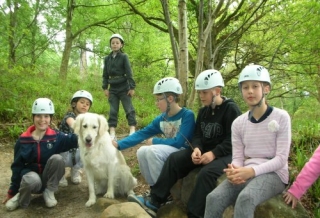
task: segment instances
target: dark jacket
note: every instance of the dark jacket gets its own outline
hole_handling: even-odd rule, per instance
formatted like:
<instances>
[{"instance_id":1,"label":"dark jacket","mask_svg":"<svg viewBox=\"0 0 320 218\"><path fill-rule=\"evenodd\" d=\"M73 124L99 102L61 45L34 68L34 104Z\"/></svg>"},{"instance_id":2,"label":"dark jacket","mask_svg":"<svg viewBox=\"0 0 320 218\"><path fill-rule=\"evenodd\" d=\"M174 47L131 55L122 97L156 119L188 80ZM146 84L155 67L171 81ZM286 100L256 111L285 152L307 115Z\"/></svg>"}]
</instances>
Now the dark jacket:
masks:
<instances>
[{"instance_id":1,"label":"dark jacket","mask_svg":"<svg viewBox=\"0 0 320 218\"><path fill-rule=\"evenodd\" d=\"M135 80L134 82L132 72L128 56L124 53L120 52L119 51L115 57L113 57L112 52L107 56L106 56L104 61L103 76L103 83L102 88L105 89L103 90L108 89L109 85L111 90L113 89L117 89L121 88L127 91L130 89L134 89L136 85L135 84Z\"/></svg>"},{"instance_id":2,"label":"dark jacket","mask_svg":"<svg viewBox=\"0 0 320 218\"><path fill-rule=\"evenodd\" d=\"M195 134L192 142L193 148L198 147L201 151L203 153L210 151L212 151L217 158L228 155L232 154L231 133L231 127L232 123L241 113L240 109L232 99L225 99L223 103L217 106L213 109L209 106L204 107L199 110L196 121Z\"/></svg>"},{"instance_id":3,"label":"dark jacket","mask_svg":"<svg viewBox=\"0 0 320 218\"><path fill-rule=\"evenodd\" d=\"M20 136L15 145L14 150L14 160L11 166L12 174L10 187L8 191L9 195L13 196L18 192L21 182L22 176L31 171L42 174L48 160L52 155L67 151L73 148L78 147L77 136L74 134L67 134L48 128L43 138L39 141L34 140L31 133L35 130L35 126L31 126Z\"/></svg>"}]
</instances>

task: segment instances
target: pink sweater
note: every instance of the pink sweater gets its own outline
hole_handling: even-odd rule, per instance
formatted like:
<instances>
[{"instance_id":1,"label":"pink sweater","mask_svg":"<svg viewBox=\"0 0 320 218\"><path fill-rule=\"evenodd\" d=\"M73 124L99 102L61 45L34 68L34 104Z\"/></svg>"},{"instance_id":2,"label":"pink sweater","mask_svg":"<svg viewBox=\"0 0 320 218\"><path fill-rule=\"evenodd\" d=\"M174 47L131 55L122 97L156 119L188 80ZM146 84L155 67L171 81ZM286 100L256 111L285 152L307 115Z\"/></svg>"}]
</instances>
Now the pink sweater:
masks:
<instances>
[{"instance_id":1,"label":"pink sweater","mask_svg":"<svg viewBox=\"0 0 320 218\"><path fill-rule=\"evenodd\" d=\"M266 119L259 123L253 123L248 120L248 112L244 113L235 120L232 125L232 140L233 156L232 163L236 166L253 167L256 176L271 172L275 172L279 176L283 183L287 184L289 179L288 164L288 159L291 142L291 120L289 114L285 111L274 107L272 112Z\"/></svg>"},{"instance_id":2,"label":"pink sweater","mask_svg":"<svg viewBox=\"0 0 320 218\"><path fill-rule=\"evenodd\" d=\"M312 156L309 160L305 165L288 191L289 192L294 195L297 199L300 199L301 197L308 189L318 178L320 175L320 144Z\"/></svg>"}]
</instances>

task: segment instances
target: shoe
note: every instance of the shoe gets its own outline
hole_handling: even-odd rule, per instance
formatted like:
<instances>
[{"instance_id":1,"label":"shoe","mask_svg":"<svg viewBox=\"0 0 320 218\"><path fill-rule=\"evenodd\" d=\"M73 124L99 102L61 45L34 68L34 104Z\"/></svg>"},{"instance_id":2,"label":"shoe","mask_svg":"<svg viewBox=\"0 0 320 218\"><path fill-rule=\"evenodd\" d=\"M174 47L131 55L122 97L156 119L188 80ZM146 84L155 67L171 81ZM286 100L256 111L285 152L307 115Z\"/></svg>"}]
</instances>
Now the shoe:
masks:
<instances>
[{"instance_id":1,"label":"shoe","mask_svg":"<svg viewBox=\"0 0 320 218\"><path fill-rule=\"evenodd\" d=\"M64 175L59 182L59 186L62 187L67 187L68 186L68 182L66 178L65 177Z\"/></svg>"},{"instance_id":2,"label":"shoe","mask_svg":"<svg viewBox=\"0 0 320 218\"><path fill-rule=\"evenodd\" d=\"M19 201L20 193L17 193L16 195L7 201L5 205L7 210L12 211L18 208L19 206Z\"/></svg>"},{"instance_id":3,"label":"shoe","mask_svg":"<svg viewBox=\"0 0 320 218\"><path fill-rule=\"evenodd\" d=\"M57 205L57 200L55 199L54 192L49 190L49 189L46 188L43 193L43 197L45 201L47 207L53 207Z\"/></svg>"},{"instance_id":4,"label":"shoe","mask_svg":"<svg viewBox=\"0 0 320 218\"><path fill-rule=\"evenodd\" d=\"M71 170L71 179L72 183L77 184L81 183L81 178L80 169L72 167Z\"/></svg>"},{"instance_id":5,"label":"shoe","mask_svg":"<svg viewBox=\"0 0 320 218\"><path fill-rule=\"evenodd\" d=\"M130 126L130 130L129 135L133 135L131 134L135 133L135 126Z\"/></svg>"},{"instance_id":6,"label":"shoe","mask_svg":"<svg viewBox=\"0 0 320 218\"><path fill-rule=\"evenodd\" d=\"M152 203L151 196L149 195L145 196L139 195L140 196L132 194L128 196L127 200L130 202L134 202L138 204L152 217L156 217L157 213L156 213L159 207L157 203L153 202Z\"/></svg>"}]
</instances>

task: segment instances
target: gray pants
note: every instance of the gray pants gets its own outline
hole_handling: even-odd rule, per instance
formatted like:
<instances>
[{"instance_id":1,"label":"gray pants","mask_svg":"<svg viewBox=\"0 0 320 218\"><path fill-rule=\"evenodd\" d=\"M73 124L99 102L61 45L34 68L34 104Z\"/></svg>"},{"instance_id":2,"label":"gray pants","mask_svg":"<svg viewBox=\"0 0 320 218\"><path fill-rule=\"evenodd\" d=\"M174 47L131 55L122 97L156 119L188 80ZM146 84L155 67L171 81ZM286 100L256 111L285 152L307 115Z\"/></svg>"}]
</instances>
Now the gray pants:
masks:
<instances>
[{"instance_id":1,"label":"gray pants","mask_svg":"<svg viewBox=\"0 0 320 218\"><path fill-rule=\"evenodd\" d=\"M121 101L123 108L125 112L127 121L129 126L136 126L137 123L136 118L135 110L132 103L132 97L127 95L127 91L123 91L115 93L116 92L110 91L110 95L108 100L110 105L109 119L108 120L109 127L117 127L118 121L118 117L120 101Z\"/></svg>"},{"instance_id":2,"label":"gray pants","mask_svg":"<svg viewBox=\"0 0 320 218\"><path fill-rule=\"evenodd\" d=\"M54 192L58 190L59 182L65 172L65 165L62 156L57 154L51 156L48 160L41 177L38 173L32 171L24 175L23 175L20 186L19 193L20 193L19 204L21 208L26 208L29 204L32 198L31 194L39 194L46 188Z\"/></svg>"},{"instance_id":3,"label":"gray pants","mask_svg":"<svg viewBox=\"0 0 320 218\"><path fill-rule=\"evenodd\" d=\"M238 185L234 185L227 180L223 181L220 185L207 195L206 202L205 214L205 218L222 218L224 210L230 205L234 205L234 218L253 218L256 206L265 201L282 192L285 188L285 184L281 180L279 176L275 173L269 173L267 174L260 175L249 180L246 183Z\"/></svg>"}]
</instances>

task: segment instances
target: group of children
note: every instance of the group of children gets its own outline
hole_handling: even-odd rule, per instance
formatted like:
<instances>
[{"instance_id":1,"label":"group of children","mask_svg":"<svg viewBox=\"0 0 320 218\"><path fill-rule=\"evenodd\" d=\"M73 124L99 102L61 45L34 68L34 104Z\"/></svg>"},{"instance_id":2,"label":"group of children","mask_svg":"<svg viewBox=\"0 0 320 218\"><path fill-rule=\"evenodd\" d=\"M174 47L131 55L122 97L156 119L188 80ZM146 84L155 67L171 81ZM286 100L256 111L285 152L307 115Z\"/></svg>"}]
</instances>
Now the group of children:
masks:
<instances>
[{"instance_id":1,"label":"group of children","mask_svg":"<svg viewBox=\"0 0 320 218\"><path fill-rule=\"evenodd\" d=\"M288 161L291 139L291 123L289 114L283 110L269 105L265 99L272 86L268 70L261 65L248 65L241 71L238 81L239 90L249 110L242 114L236 102L222 95L224 81L219 71L212 69L201 72L196 78L195 86L203 107L199 110L196 119L192 111L179 105L179 97L183 92L180 82L176 78L168 77L159 80L154 86L155 103L161 113L148 125L139 131L135 130L136 123L135 112L132 103L135 85L127 55L120 51L125 42L120 34L113 34L110 39L111 53L105 59L102 88L110 103L109 125L114 147L123 150L143 142L146 144L137 150L137 157L141 173L150 187L150 192L143 195L128 195L128 201L136 202L155 218L158 209L170 199L170 190L177 180L187 176L190 171L200 168L187 205L187 217L222 217L224 210L230 205L234 205L234 218L253 217L256 206L263 202L284 191L289 181ZM11 184L4 202L8 210L12 211L19 207L25 208L29 205L32 193L42 193L47 207L54 207L57 203L54 193L59 187L68 185L64 175L66 167L71 167L71 181L78 185L81 181L80 170L82 166L77 147L77 137L73 132L71 127L78 114L88 112L93 102L92 95L83 89L75 93L71 100L72 110L66 114L59 126L60 131L49 128L54 112L54 105L50 99L42 98L35 100L32 107L33 125L18 138L14 150L14 160L11 167L12 171ZM320 155L319 147L283 197L285 202L294 208L301 197L320 175L319 165ZM130 128L129 136L117 141L115 132L120 101L122 102ZM228 178L218 186L216 181L224 172ZM158 137L161 133L165 137Z\"/></svg>"}]
</instances>

